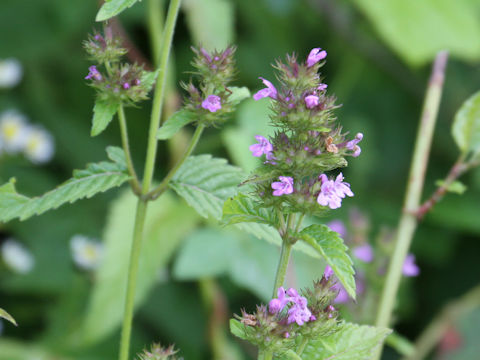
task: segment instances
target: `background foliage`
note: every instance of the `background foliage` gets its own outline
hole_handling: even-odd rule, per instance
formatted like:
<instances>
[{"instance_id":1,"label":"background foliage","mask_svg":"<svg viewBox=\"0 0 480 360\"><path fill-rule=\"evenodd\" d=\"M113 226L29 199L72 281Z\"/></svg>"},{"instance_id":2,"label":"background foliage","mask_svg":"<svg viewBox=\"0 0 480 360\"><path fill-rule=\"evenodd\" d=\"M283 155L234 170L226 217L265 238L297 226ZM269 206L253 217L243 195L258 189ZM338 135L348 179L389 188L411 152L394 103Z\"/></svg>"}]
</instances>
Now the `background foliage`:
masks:
<instances>
[{"instance_id":1,"label":"background foliage","mask_svg":"<svg viewBox=\"0 0 480 360\"><path fill-rule=\"evenodd\" d=\"M479 58L480 0L383 1L366 0L344 1L322 0L185 0L175 36L172 85L190 77L191 43L220 48L232 42L238 45L238 86L260 89L259 76L273 78L269 63L294 51L303 58L311 48L320 46L328 51L328 62L323 71L330 89L344 105L337 113L348 130L365 133L362 156L345 171L355 194L337 213L346 220L349 208L356 207L370 216L372 235L384 225L394 227L399 214L411 153L430 62L438 49L449 48L451 55L426 184L425 194L433 192L435 180L443 177L458 155L449 129L457 107L480 87ZM0 360L53 359L56 353L66 359L109 359L115 357L118 342L122 287L119 271L125 270L125 247L130 229L126 213L133 211L132 200L121 188L22 222L16 220L0 226L0 242L13 236L28 246L37 261L33 272L18 276L2 268L0 275L0 305L15 317L20 326L16 328L4 321L0 342ZM279 249L237 230L217 226L217 220L201 218L172 192L152 209L141 278L133 348L136 352L151 341L176 342L186 359L212 359L208 336L210 318L209 285L213 277L225 306L225 316L269 298ZM120 146L117 126L110 126L101 136L89 137L94 93L83 81L89 64L80 44L92 29L98 8L96 1L32 0L3 0L0 5L0 58L17 57L25 69L20 86L0 92L0 110L16 108L53 133L56 145L55 159L46 166L35 167L18 157L0 162L2 184L15 175L17 191L28 196L39 195L69 178L73 169L84 169L86 163L104 162L106 145ZM462 294L480 279L478 263L480 227L480 170L475 170L463 179L468 188L466 196L450 195L427 216L418 231L412 248L423 273L402 288L397 329L412 340L446 301ZM228 159L247 172L257 164L248 150L255 134L266 134L268 102L257 102L247 99L223 130L208 129L195 154L211 153ZM68 240L77 233L103 239L108 256L94 277L76 270L71 259ZM146 26L145 0L124 11L119 18L130 39L147 58L151 58ZM149 107L127 110L134 158L139 165L143 162ZM298 251L294 256L294 270L288 281L298 287L306 286L323 271L315 260ZM165 174L168 165L180 155L190 130L188 126L161 148L156 173ZM478 315L462 320L459 329L478 334ZM172 110L180 100L179 89L167 98ZM206 211L217 218L218 206L214 202ZM228 337L228 345L240 350L241 344ZM219 189L220 196L229 196L234 189ZM186 188L180 176L175 186ZM384 358L398 358L392 350ZM479 345L465 337L465 344ZM234 349L232 358L241 358Z\"/></svg>"}]
</instances>

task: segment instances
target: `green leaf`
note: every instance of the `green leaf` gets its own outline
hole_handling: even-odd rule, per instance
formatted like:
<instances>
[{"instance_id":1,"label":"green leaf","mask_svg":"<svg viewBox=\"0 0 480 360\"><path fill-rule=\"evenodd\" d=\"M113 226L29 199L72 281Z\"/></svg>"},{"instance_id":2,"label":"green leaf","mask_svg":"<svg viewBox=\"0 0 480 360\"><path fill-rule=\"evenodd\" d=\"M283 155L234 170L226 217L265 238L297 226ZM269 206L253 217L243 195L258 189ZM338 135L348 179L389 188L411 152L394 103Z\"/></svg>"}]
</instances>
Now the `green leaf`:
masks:
<instances>
[{"instance_id":1,"label":"green leaf","mask_svg":"<svg viewBox=\"0 0 480 360\"><path fill-rule=\"evenodd\" d=\"M14 318L7 312L4 309L0 308L0 318L3 318L7 320L16 326L17 326L17 324Z\"/></svg>"},{"instance_id":2,"label":"green leaf","mask_svg":"<svg viewBox=\"0 0 480 360\"><path fill-rule=\"evenodd\" d=\"M246 329L245 325L243 324L239 321L235 319L230 319L229 324L231 333L241 339L246 340L247 338L245 333Z\"/></svg>"},{"instance_id":3,"label":"green leaf","mask_svg":"<svg viewBox=\"0 0 480 360\"><path fill-rule=\"evenodd\" d=\"M243 175L241 169L233 166L229 165L225 159L214 158L210 155L200 155L187 158L175 175L170 183L170 187L176 191L191 206L202 216L206 218L210 216L216 219L220 219L222 212L222 208L225 200L232 196L237 192L238 184L242 181Z\"/></svg>"},{"instance_id":4,"label":"green leaf","mask_svg":"<svg viewBox=\"0 0 480 360\"><path fill-rule=\"evenodd\" d=\"M191 36L195 45L200 45L208 50L220 49L224 49L233 42L234 32L234 9L232 1L228 0L184 0L183 6L186 16L187 24L189 28Z\"/></svg>"},{"instance_id":5,"label":"green leaf","mask_svg":"<svg viewBox=\"0 0 480 360\"><path fill-rule=\"evenodd\" d=\"M366 360L373 359L374 352L377 348L384 340L391 330L382 328L378 328L371 326L364 326L348 323L344 323L339 325L341 329L330 336L320 337L316 340L311 341L306 347L301 359L310 360Z\"/></svg>"},{"instance_id":6,"label":"green leaf","mask_svg":"<svg viewBox=\"0 0 480 360\"><path fill-rule=\"evenodd\" d=\"M467 187L462 182L458 181L454 181L447 187L447 191L461 195L467 190ZM444 180L437 180L435 183L436 186L440 187L444 186L445 182Z\"/></svg>"},{"instance_id":7,"label":"green leaf","mask_svg":"<svg viewBox=\"0 0 480 360\"><path fill-rule=\"evenodd\" d=\"M452 134L455 141L463 154L467 154L471 152L475 154L480 153L480 90L464 102L456 114L452 127Z\"/></svg>"},{"instance_id":8,"label":"green leaf","mask_svg":"<svg viewBox=\"0 0 480 360\"><path fill-rule=\"evenodd\" d=\"M83 198L89 198L98 193L106 191L114 187L119 186L129 179L124 158L121 154L123 150L109 147L107 151L115 162L104 162L88 164L86 169L82 170L74 170L73 177L55 189L48 192L41 196L30 198L17 193L14 184L16 179L12 179L7 183L0 187L0 222L6 222L14 218L18 218L24 220L34 215L39 215L49 210L57 208L66 203L72 203Z\"/></svg>"},{"instance_id":9,"label":"green leaf","mask_svg":"<svg viewBox=\"0 0 480 360\"><path fill-rule=\"evenodd\" d=\"M277 226L278 222L278 219L275 213L272 209L262 208L255 204L252 198L244 194L241 193L225 201L223 209L222 222L226 225L248 222L260 223Z\"/></svg>"},{"instance_id":10,"label":"green leaf","mask_svg":"<svg viewBox=\"0 0 480 360\"><path fill-rule=\"evenodd\" d=\"M166 122L160 127L157 133L157 139L162 140L170 139L182 128L196 119L196 114L192 112L185 110L181 110L176 112L168 118Z\"/></svg>"},{"instance_id":11,"label":"green leaf","mask_svg":"<svg viewBox=\"0 0 480 360\"><path fill-rule=\"evenodd\" d=\"M251 96L249 89L246 87L231 87L228 89L232 92L230 95L228 99L229 102L233 104L238 104Z\"/></svg>"},{"instance_id":12,"label":"green leaf","mask_svg":"<svg viewBox=\"0 0 480 360\"><path fill-rule=\"evenodd\" d=\"M107 0L103 5L98 12L95 21L99 22L107 20L119 14L127 8L132 6L139 0Z\"/></svg>"},{"instance_id":13,"label":"green leaf","mask_svg":"<svg viewBox=\"0 0 480 360\"><path fill-rule=\"evenodd\" d=\"M102 340L118 328L121 322L123 312L127 282L127 276L134 223L134 217L131 211L136 208L137 198L129 191L124 193L112 204L104 233L105 257L98 271L84 323L81 337L86 344L91 344ZM135 303L136 307L140 306L154 286L158 278L158 271L165 266L182 239L194 226L199 218L192 209L175 198L169 193L165 193L159 200L150 202L144 228L144 235L140 258L137 280Z\"/></svg>"},{"instance_id":14,"label":"green leaf","mask_svg":"<svg viewBox=\"0 0 480 360\"><path fill-rule=\"evenodd\" d=\"M29 360L33 359L38 360L53 360L51 359L60 360L72 360L71 358L67 358L50 352L40 345L35 344L31 342L22 341L18 341L9 339L1 338L0 343L0 360Z\"/></svg>"},{"instance_id":15,"label":"green leaf","mask_svg":"<svg viewBox=\"0 0 480 360\"><path fill-rule=\"evenodd\" d=\"M384 41L388 45L406 61L413 65L420 65L430 62L440 50L447 50L456 57L471 61L480 59L480 43L477 38L480 31L480 21L476 2L469 0L459 0L455 1L447 0L390 0L386 1L370 0L356 0L352 2L363 12L373 25L377 33Z\"/></svg>"},{"instance_id":16,"label":"green leaf","mask_svg":"<svg viewBox=\"0 0 480 360\"><path fill-rule=\"evenodd\" d=\"M347 247L343 242L338 233L331 230L325 225L314 224L304 229L300 232L301 239L303 240L315 249L325 260L331 268L350 296L354 299L356 298L354 271L351 260L347 253Z\"/></svg>"},{"instance_id":17,"label":"green leaf","mask_svg":"<svg viewBox=\"0 0 480 360\"><path fill-rule=\"evenodd\" d=\"M96 136L105 130L108 125L112 120L118 109L119 104L114 102L98 99L97 98L93 111L94 113L92 121L91 136Z\"/></svg>"},{"instance_id":18,"label":"green leaf","mask_svg":"<svg viewBox=\"0 0 480 360\"><path fill-rule=\"evenodd\" d=\"M141 81L142 86L150 91L153 87L155 84L159 71L159 69L156 70L152 72L148 71L144 71L142 72Z\"/></svg>"}]
</instances>

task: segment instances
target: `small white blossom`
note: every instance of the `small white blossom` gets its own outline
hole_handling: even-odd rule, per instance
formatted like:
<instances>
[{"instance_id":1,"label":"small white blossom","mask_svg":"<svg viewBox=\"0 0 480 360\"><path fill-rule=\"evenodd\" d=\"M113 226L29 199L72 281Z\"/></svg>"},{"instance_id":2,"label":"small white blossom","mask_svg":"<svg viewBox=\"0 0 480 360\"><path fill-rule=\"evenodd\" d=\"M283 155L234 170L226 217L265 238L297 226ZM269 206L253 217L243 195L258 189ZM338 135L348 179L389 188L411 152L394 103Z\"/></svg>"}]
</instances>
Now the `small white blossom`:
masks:
<instances>
[{"instance_id":1,"label":"small white blossom","mask_svg":"<svg viewBox=\"0 0 480 360\"><path fill-rule=\"evenodd\" d=\"M0 137L2 141L3 145L3 149L8 153L15 153L20 151L24 148L27 135L28 127L26 117L15 110L8 110L0 114Z\"/></svg>"},{"instance_id":2,"label":"small white blossom","mask_svg":"<svg viewBox=\"0 0 480 360\"><path fill-rule=\"evenodd\" d=\"M103 258L104 248L102 244L87 237L82 235L74 235L70 241L70 245L74 262L80 268L87 270L95 270L100 264Z\"/></svg>"},{"instance_id":3,"label":"small white blossom","mask_svg":"<svg viewBox=\"0 0 480 360\"><path fill-rule=\"evenodd\" d=\"M9 58L4 60L0 60L0 88L9 88L13 87L19 83L22 77L22 73L23 73L21 64L17 59Z\"/></svg>"},{"instance_id":4,"label":"small white blossom","mask_svg":"<svg viewBox=\"0 0 480 360\"><path fill-rule=\"evenodd\" d=\"M13 239L9 238L3 244L1 248L2 258L4 262L10 270L20 274L25 274L29 272L33 269L34 265L34 259L31 253L22 245Z\"/></svg>"},{"instance_id":5,"label":"small white blossom","mask_svg":"<svg viewBox=\"0 0 480 360\"><path fill-rule=\"evenodd\" d=\"M26 137L24 147L24 152L26 157L31 161L36 164L44 163L50 161L54 153L54 144L52 136L45 130L41 128L37 127L29 127L26 132Z\"/></svg>"}]
</instances>

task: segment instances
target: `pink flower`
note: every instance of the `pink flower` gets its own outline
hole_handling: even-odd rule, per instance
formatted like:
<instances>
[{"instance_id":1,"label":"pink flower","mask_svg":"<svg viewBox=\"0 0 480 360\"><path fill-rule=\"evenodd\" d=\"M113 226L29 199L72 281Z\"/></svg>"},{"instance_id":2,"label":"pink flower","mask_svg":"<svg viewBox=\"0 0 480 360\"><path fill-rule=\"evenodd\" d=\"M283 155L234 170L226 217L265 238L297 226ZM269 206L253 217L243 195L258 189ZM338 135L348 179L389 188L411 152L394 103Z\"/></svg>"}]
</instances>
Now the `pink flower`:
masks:
<instances>
[{"instance_id":1,"label":"pink flower","mask_svg":"<svg viewBox=\"0 0 480 360\"><path fill-rule=\"evenodd\" d=\"M273 99L277 99L277 91L273 84L269 81L261 77L258 78L262 80L262 81L266 87L253 95L253 99L256 100L256 101L266 97L269 97Z\"/></svg>"},{"instance_id":2,"label":"pink flower","mask_svg":"<svg viewBox=\"0 0 480 360\"><path fill-rule=\"evenodd\" d=\"M306 96L304 100L305 100L306 107L310 109L313 108L319 104L319 97L316 95L310 95Z\"/></svg>"},{"instance_id":3,"label":"pink flower","mask_svg":"<svg viewBox=\"0 0 480 360\"><path fill-rule=\"evenodd\" d=\"M317 87L318 92L319 91L323 91L327 89L328 85L323 83L321 84Z\"/></svg>"},{"instance_id":4,"label":"pink flower","mask_svg":"<svg viewBox=\"0 0 480 360\"><path fill-rule=\"evenodd\" d=\"M374 257L373 249L371 245L367 243L364 244L353 249L353 255L360 260L366 263L369 263L373 261Z\"/></svg>"},{"instance_id":5,"label":"pink flower","mask_svg":"<svg viewBox=\"0 0 480 360\"><path fill-rule=\"evenodd\" d=\"M271 143L264 137L260 135L256 135L255 138L258 142L258 144L254 144L249 147L249 149L252 153L253 156L258 157L262 156L264 154L266 155L268 160L274 156L270 153L273 151L273 147Z\"/></svg>"},{"instance_id":6,"label":"pink flower","mask_svg":"<svg viewBox=\"0 0 480 360\"><path fill-rule=\"evenodd\" d=\"M285 307L292 299L290 297L286 297L286 292L284 288L280 287L277 291L277 298L272 299L269 303L269 312L273 314L281 312Z\"/></svg>"},{"instance_id":7,"label":"pink flower","mask_svg":"<svg viewBox=\"0 0 480 360\"><path fill-rule=\"evenodd\" d=\"M293 193L293 183L294 181L292 177L288 177L280 176L279 178L280 182L275 182L271 184L272 189L274 189L273 194L275 196L287 195Z\"/></svg>"},{"instance_id":8,"label":"pink flower","mask_svg":"<svg viewBox=\"0 0 480 360\"><path fill-rule=\"evenodd\" d=\"M354 157L358 157L359 156L361 152L361 148L357 145L363 138L363 134L361 133L357 133L354 139L350 141L349 140L345 146L345 147L350 150L353 150L354 152L352 156Z\"/></svg>"},{"instance_id":9,"label":"pink flower","mask_svg":"<svg viewBox=\"0 0 480 360\"><path fill-rule=\"evenodd\" d=\"M85 79L93 79L99 81L103 80L102 79L102 76L98 70L95 65L89 67L89 72Z\"/></svg>"},{"instance_id":10,"label":"pink flower","mask_svg":"<svg viewBox=\"0 0 480 360\"><path fill-rule=\"evenodd\" d=\"M219 96L215 95L209 95L202 103L201 107L213 113L221 109L221 99Z\"/></svg>"},{"instance_id":11,"label":"pink flower","mask_svg":"<svg viewBox=\"0 0 480 360\"><path fill-rule=\"evenodd\" d=\"M328 53L324 50L321 50L321 48L316 48L312 49L308 56L307 61L307 67L310 67L314 65L325 58L326 58L327 54Z\"/></svg>"},{"instance_id":12,"label":"pink flower","mask_svg":"<svg viewBox=\"0 0 480 360\"><path fill-rule=\"evenodd\" d=\"M323 206L328 206L332 209L336 209L341 207L341 203L342 199L346 196L352 197L354 195L350 188L349 184L343 182L343 176L341 172L335 180L329 180L325 174L321 174L320 178L322 182L321 191L317 198L317 203Z\"/></svg>"},{"instance_id":13,"label":"pink flower","mask_svg":"<svg viewBox=\"0 0 480 360\"><path fill-rule=\"evenodd\" d=\"M408 277L414 277L419 275L420 271L419 267L416 265L415 260L415 256L412 254L408 254L404 262L402 270L403 275L407 276Z\"/></svg>"}]
</instances>

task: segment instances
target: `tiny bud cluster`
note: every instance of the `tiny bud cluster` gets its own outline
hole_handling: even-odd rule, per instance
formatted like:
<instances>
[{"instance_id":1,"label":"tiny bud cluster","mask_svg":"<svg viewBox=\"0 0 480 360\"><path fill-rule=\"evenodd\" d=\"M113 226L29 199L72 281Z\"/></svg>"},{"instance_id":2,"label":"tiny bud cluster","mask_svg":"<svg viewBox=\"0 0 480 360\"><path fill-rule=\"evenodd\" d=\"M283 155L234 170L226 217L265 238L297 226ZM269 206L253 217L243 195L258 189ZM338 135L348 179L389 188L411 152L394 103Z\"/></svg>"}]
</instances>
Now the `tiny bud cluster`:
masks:
<instances>
[{"instance_id":1,"label":"tiny bud cluster","mask_svg":"<svg viewBox=\"0 0 480 360\"><path fill-rule=\"evenodd\" d=\"M286 62L277 61L275 65L280 86L276 87L271 81L260 77L264 87L253 95L254 101L269 98L272 104L271 122L278 130L272 138L268 139L260 135L255 136L257 143L249 147L254 157L265 157L264 166L255 173L248 182L254 183L265 206L280 206L285 203L295 212L321 214L328 209L336 209L340 207L343 199L354 195L348 183L344 182L342 173L332 178L326 173L347 165L346 156L358 157L362 151L358 145L363 138L363 134L359 133L353 138L348 138L332 112L338 107L333 96L327 95L327 84L323 83L318 72L327 55L326 51L316 47L310 53L304 63L299 63L295 55L287 56Z\"/></svg>"},{"instance_id":2,"label":"tiny bud cluster","mask_svg":"<svg viewBox=\"0 0 480 360\"><path fill-rule=\"evenodd\" d=\"M177 358L175 355L178 351L174 349L173 344L166 348L161 347L161 345L157 344L153 344L150 350L145 350L140 354L138 356L138 360L181 360L184 358Z\"/></svg>"},{"instance_id":3,"label":"tiny bud cluster","mask_svg":"<svg viewBox=\"0 0 480 360\"><path fill-rule=\"evenodd\" d=\"M192 80L188 83L182 85L189 95L185 102L186 109L198 114L198 122L208 126L218 126L225 122L228 114L234 111L234 105L237 104L228 100L232 92L228 87L235 73L235 62L233 57L236 47L229 47L223 51L216 51L210 52L202 48L199 49L191 47L195 55L192 65L195 69L194 73L198 79L198 84L194 84Z\"/></svg>"},{"instance_id":4,"label":"tiny bud cluster","mask_svg":"<svg viewBox=\"0 0 480 360\"><path fill-rule=\"evenodd\" d=\"M90 81L89 85L96 89L99 97L102 100L132 105L140 101L148 99L148 95L153 85L155 77L153 73L144 70L142 65L135 64L123 63L121 60L122 56L126 54L127 50L121 47L121 39L109 34L103 36L95 32L84 44L84 46L91 59L98 64L90 66L85 79Z\"/></svg>"}]
</instances>

